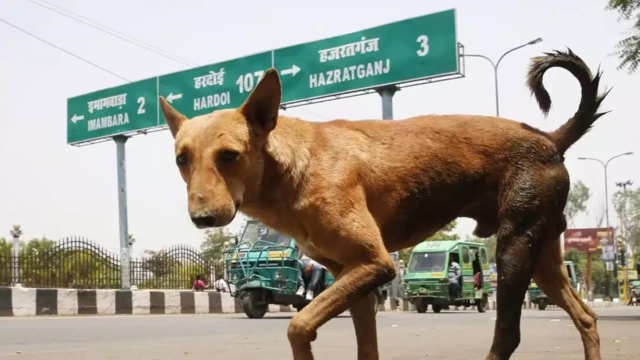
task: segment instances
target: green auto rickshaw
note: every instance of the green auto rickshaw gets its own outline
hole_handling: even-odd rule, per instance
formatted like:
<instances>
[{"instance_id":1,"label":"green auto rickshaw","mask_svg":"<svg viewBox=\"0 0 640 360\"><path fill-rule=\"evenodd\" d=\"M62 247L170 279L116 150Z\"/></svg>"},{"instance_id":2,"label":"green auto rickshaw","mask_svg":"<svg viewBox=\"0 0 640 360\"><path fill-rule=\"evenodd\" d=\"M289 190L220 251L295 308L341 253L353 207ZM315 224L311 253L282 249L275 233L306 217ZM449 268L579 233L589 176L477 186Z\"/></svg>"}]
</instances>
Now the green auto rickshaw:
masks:
<instances>
[{"instance_id":1,"label":"green auto rickshaw","mask_svg":"<svg viewBox=\"0 0 640 360\"><path fill-rule=\"evenodd\" d=\"M295 294L299 286L298 277L300 270L299 261L301 253L294 239L283 235L271 229L256 221L250 220L246 224L236 245L225 251L226 280L230 285L234 285L235 289L231 292L231 296L240 300L245 314L250 318L263 318L270 304L285 305L291 305L299 311L311 301ZM323 268L322 273L314 291L316 296L333 283L334 279L330 272Z\"/></svg>"},{"instance_id":2,"label":"green auto rickshaw","mask_svg":"<svg viewBox=\"0 0 640 360\"><path fill-rule=\"evenodd\" d=\"M490 271L486 247L483 243L463 241L445 241L427 240L417 245L412 251L404 279L405 291L405 298L414 305L418 313L426 313L430 304L434 313L438 313L450 306L462 306L466 308L474 305L480 313L485 312L488 305L488 300L492 293L490 278ZM456 261L460 266L461 273L458 293L454 297L450 297L449 286L449 266L452 260Z\"/></svg>"}]
</instances>

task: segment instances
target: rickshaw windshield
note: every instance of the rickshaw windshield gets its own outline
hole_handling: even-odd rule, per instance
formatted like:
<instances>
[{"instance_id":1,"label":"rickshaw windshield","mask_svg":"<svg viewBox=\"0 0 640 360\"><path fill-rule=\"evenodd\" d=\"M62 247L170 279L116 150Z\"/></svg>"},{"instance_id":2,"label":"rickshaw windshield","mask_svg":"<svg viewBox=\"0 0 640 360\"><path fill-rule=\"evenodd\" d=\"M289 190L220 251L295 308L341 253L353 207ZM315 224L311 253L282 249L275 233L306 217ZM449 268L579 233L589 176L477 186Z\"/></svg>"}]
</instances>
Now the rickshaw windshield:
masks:
<instances>
[{"instance_id":1,"label":"rickshaw windshield","mask_svg":"<svg viewBox=\"0 0 640 360\"><path fill-rule=\"evenodd\" d=\"M441 272L445 270L446 264L446 252L431 252L429 253L414 253L411 258L408 268L408 272Z\"/></svg>"},{"instance_id":2,"label":"rickshaw windshield","mask_svg":"<svg viewBox=\"0 0 640 360\"><path fill-rule=\"evenodd\" d=\"M280 246L289 246L290 242L290 237L280 234L274 230L267 227L259 223L248 223L240 241L241 243L248 242L254 244L258 241L270 242ZM267 244L259 244L259 246L267 246Z\"/></svg>"}]
</instances>

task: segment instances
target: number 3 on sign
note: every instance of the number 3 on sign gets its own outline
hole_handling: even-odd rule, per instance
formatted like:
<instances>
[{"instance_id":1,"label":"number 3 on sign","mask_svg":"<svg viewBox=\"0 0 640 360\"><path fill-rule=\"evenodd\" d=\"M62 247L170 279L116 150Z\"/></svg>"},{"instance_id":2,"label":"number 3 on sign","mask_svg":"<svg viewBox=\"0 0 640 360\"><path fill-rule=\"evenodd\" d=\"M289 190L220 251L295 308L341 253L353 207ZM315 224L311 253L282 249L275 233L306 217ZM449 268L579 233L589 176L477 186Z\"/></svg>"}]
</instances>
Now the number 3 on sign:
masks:
<instances>
[{"instance_id":1,"label":"number 3 on sign","mask_svg":"<svg viewBox=\"0 0 640 360\"><path fill-rule=\"evenodd\" d=\"M418 56L423 56L427 55L429 51L428 36L426 35L421 35L417 38L416 43L417 41L420 45L420 50L417 51Z\"/></svg>"}]
</instances>

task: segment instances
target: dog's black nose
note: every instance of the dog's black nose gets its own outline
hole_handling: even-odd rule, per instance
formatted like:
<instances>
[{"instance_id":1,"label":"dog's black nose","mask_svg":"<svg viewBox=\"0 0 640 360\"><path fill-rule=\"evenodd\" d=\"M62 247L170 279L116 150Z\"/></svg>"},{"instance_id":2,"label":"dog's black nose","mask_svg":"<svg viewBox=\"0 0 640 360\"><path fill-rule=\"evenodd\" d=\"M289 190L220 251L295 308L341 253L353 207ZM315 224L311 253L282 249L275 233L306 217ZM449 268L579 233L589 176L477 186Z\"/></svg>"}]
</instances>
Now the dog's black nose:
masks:
<instances>
[{"instance_id":1,"label":"dog's black nose","mask_svg":"<svg viewBox=\"0 0 640 360\"><path fill-rule=\"evenodd\" d=\"M192 216L191 219L194 224L199 228L203 228L214 227L216 218L213 216Z\"/></svg>"}]
</instances>

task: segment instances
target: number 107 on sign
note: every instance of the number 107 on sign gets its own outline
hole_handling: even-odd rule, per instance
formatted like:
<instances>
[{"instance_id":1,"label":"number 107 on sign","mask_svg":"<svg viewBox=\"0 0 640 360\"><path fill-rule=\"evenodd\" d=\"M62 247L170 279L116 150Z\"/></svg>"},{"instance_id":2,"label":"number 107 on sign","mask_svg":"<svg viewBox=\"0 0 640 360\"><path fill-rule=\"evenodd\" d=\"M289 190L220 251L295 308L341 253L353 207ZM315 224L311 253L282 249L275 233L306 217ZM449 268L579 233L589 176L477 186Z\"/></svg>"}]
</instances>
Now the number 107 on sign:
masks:
<instances>
[{"instance_id":1,"label":"number 107 on sign","mask_svg":"<svg viewBox=\"0 0 640 360\"><path fill-rule=\"evenodd\" d=\"M255 85L263 78L265 72L264 70L260 70L252 73L247 73L239 76L235 84L238 86L240 94L244 93L248 93L252 91Z\"/></svg>"}]
</instances>

